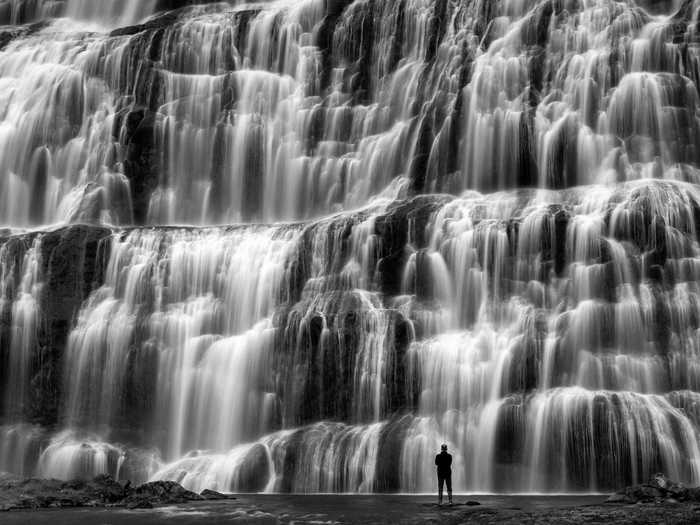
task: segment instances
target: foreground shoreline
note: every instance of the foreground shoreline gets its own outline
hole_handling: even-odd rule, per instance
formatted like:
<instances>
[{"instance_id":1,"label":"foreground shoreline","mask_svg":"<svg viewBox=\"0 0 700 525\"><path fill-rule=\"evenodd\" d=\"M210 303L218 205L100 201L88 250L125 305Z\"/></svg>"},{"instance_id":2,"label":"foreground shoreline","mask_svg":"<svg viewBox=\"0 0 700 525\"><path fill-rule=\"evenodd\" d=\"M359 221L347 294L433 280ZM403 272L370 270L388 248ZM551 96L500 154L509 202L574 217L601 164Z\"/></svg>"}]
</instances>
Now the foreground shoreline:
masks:
<instances>
[{"instance_id":1,"label":"foreground shoreline","mask_svg":"<svg viewBox=\"0 0 700 525\"><path fill-rule=\"evenodd\" d=\"M700 488L688 488L658 474L645 483L625 488L612 495L455 495L454 505L437 505L435 495L395 495L383 494L365 495L223 494L209 490L197 494L172 481L151 482L135 487L128 483L120 483L107 476L100 476L90 481L26 480L7 480L0 482L0 507L3 524L72 525L92 524L131 525L170 523L199 525L225 523L278 524L414 524L429 523L452 524L543 524L594 523L690 525L700 523Z\"/></svg>"},{"instance_id":2,"label":"foreground shoreline","mask_svg":"<svg viewBox=\"0 0 700 525\"><path fill-rule=\"evenodd\" d=\"M424 523L457 524L566 524L583 523L596 524L613 523L627 525L660 523L678 525L694 524L700 522L700 504L667 502L630 504L605 502L606 496L458 496L453 506L437 506L434 496L348 496L236 495L236 500L216 501L198 501L184 504L160 506L149 509L97 508L49 509L2 513L2 522L6 525L85 525L99 523L114 525L138 525L168 523L202 525L226 523L277 524L383 524L398 523L411 525ZM480 505L467 505L468 500L476 500Z\"/></svg>"}]
</instances>

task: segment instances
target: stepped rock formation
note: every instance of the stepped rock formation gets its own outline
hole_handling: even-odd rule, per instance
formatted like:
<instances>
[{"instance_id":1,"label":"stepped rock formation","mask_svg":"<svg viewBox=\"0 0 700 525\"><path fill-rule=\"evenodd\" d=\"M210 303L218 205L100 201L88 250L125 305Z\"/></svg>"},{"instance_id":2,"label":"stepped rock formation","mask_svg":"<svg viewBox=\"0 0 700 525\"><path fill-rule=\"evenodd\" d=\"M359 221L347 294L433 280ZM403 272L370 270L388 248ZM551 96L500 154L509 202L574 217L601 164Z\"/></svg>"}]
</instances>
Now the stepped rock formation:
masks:
<instances>
[{"instance_id":1,"label":"stepped rock formation","mask_svg":"<svg viewBox=\"0 0 700 525\"><path fill-rule=\"evenodd\" d=\"M700 485L700 6L698 0L303 0L205 2L180 0L0 0L0 181L0 472L69 480L107 474L119 480L173 480L190 490L308 492L433 491L432 454L446 441L455 457L455 491L594 491L638 483L660 471L688 485Z\"/></svg>"}]
</instances>

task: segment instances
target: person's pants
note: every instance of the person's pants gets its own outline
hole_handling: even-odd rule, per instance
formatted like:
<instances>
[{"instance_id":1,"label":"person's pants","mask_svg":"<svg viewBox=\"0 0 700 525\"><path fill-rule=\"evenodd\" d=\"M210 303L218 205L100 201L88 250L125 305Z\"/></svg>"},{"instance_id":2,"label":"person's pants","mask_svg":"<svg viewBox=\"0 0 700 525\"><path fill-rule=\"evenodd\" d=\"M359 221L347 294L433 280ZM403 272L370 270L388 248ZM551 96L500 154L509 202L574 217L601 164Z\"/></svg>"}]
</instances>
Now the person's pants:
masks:
<instances>
[{"instance_id":1,"label":"person's pants","mask_svg":"<svg viewBox=\"0 0 700 525\"><path fill-rule=\"evenodd\" d=\"M448 495L449 501L453 500L452 499L452 491L451 474L446 476L438 476L439 499L442 501L443 495L443 488L446 484Z\"/></svg>"}]
</instances>

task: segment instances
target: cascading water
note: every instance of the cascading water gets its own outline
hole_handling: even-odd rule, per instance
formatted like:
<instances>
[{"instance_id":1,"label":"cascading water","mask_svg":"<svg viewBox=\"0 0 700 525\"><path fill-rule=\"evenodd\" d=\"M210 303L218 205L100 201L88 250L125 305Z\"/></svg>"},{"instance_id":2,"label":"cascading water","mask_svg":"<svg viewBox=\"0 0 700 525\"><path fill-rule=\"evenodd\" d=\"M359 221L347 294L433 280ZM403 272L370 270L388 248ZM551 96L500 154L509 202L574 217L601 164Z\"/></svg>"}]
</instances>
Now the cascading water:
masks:
<instances>
[{"instance_id":1,"label":"cascading water","mask_svg":"<svg viewBox=\"0 0 700 525\"><path fill-rule=\"evenodd\" d=\"M38 21L51 17L65 16L84 21L93 21L109 25L125 25L135 23L152 14L157 4L157 0L3 0L0 4L0 17L7 23L15 24Z\"/></svg>"},{"instance_id":2,"label":"cascading water","mask_svg":"<svg viewBox=\"0 0 700 525\"><path fill-rule=\"evenodd\" d=\"M68 478L108 473L121 479L172 479L196 490L306 492L433 491L433 453L446 441L455 455L454 484L459 491L595 491L639 481L659 470L687 483L700 484L700 156L700 3L694 0L488 0L118 1L0 0L0 87L0 241L0 469L20 475Z\"/></svg>"}]
</instances>

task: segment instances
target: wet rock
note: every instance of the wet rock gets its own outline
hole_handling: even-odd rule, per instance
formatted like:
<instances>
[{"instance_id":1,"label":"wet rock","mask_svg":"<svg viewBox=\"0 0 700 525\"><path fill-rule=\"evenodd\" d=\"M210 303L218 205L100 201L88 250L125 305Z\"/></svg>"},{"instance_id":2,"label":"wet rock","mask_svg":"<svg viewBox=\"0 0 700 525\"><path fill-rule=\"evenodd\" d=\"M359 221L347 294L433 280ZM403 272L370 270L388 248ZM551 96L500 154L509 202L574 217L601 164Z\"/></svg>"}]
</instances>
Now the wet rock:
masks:
<instances>
[{"instance_id":1,"label":"wet rock","mask_svg":"<svg viewBox=\"0 0 700 525\"><path fill-rule=\"evenodd\" d=\"M144 224L147 220L148 208L152 192L156 189L161 168L159 155L155 141L156 131L156 118L154 113L143 107L131 111L124 117L124 133L123 138L126 148L126 158L124 162L125 175L130 181L134 220L137 224Z\"/></svg>"},{"instance_id":2,"label":"wet rock","mask_svg":"<svg viewBox=\"0 0 700 525\"><path fill-rule=\"evenodd\" d=\"M38 367L32 371L32 390L28 417L32 422L49 426L56 422L59 410L58 401L61 396L61 362L73 320L83 302L102 279L103 257L102 242L112 234L109 228L81 225L62 228L42 234L40 273L45 286L40 298L41 321L37 339L37 348L33 349L33 358Z\"/></svg>"},{"instance_id":3,"label":"wet rock","mask_svg":"<svg viewBox=\"0 0 700 525\"><path fill-rule=\"evenodd\" d=\"M10 480L0 483L0 510L20 510L50 508L97 507L122 501L128 492L128 485L123 485L108 476L100 476L89 482L78 480L68 481L31 479L22 481Z\"/></svg>"},{"instance_id":4,"label":"wet rock","mask_svg":"<svg viewBox=\"0 0 700 525\"><path fill-rule=\"evenodd\" d=\"M237 498L230 494L224 494L213 490L205 489L200 494L201 497L206 500L234 500Z\"/></svg>"},{"instance_id":5,"label":"wet rock","mask_svg":"<svg viewBox=\"0 0 700 525\"><path fill-rule=\"evenodd\" d=\"M687 488L681 483L674 482L662 474L656 474L647 482L639 485L631 486L617 492L609 497L607 503L625 503L629 504L640 503L659 503L666 502L670 503L687 502L700 502L700 488Z\"/></svg>"},{"instance_id":6,"label":"wet rock","mask_svg":"<svg viewBox=\"0 0 700 525\"><path fill-rule=\"evenodd\" d=\"M248 453L239 472L236 486L241 488L242 492L250 492L254 493L263 491L269 480L269 461L267 453L264 447L258 444L252 447Z\"/></svg>"},{"instance_id":7,"label":"wet rock","mask_svg":"<svg viewBox=\"0 0 700 525\"><path fill-rule=\"evenodd\" d=\"M131 510L134 509L148 509L153 508L153 505L149 499L145 497L141 497L130 500L126 505L126 508Z\"/></svg>"},{"instance_id":8,"label":"wet rock","mask_svg":"<svg viewBox=\"0 0 700 525\"><path fill-rule=\"evenodd\" d=\"M410 417L402 417L386 425L386 429L380 434L376 475L374 489L375 492L384 492L401 491L401 486L399 467L400 463L400 456L402 448L398 443L402 443L410 426Z\"/></svg>"},{"instance_id":9,"label":"wet rock","mask_svg":"<svg viewBox=\"0 0 700 525\"><path fill-rule=\"evenodd\" d=\"M470 500L471 501L467 501L466 504L468 506L479 506L482 504L476 501Z\"/></svg>"},{"instance_id":10,"label":"wet rock","mask_svg":"<svg viewBox=\"0 0 700 525\"><path fill-rule=\"evenodd\" d=\"M153 504L176 504L203 500L203 497L186 489L176 482L170 481L156 481L143 484L136 488L125 500L126 505L146 499Z\"/></svg>"},{"instance_id":11,"label":"wet rock","mask_svg":"<svg viewBox=\"0 0 700 525\"><path fill-rule=\"evenodd\" d=\"M129 484L124 485L116 481L111 476L105 475L96 477L93 481L86 484L87 489L95 500L105 503L114 503L122 500L127 496L130 488Z\"/></svg>"},{"instance_id":12,"label":"wet rock","mask_svg":"<svg viewBox=\"0 0 700 525\"><path fill-rule=\"evenodd\" d=\"M0 479L0 511L17 510L31 510L45 508L106 507L126 507L130 509L152 508L157 505L178 504L203 500L204 497L187 490L177 483L169 481L150 482L135 488L128 483L123 484L108 476L99 476L90 481L76 480L68 481L31 479L20 481L9 478Z\"/></svg>"}]
</instances>

